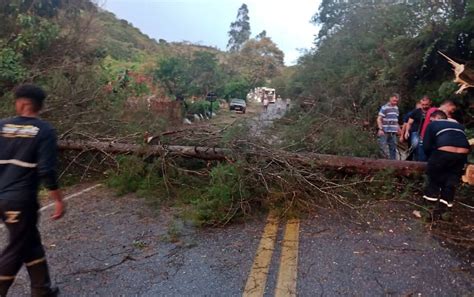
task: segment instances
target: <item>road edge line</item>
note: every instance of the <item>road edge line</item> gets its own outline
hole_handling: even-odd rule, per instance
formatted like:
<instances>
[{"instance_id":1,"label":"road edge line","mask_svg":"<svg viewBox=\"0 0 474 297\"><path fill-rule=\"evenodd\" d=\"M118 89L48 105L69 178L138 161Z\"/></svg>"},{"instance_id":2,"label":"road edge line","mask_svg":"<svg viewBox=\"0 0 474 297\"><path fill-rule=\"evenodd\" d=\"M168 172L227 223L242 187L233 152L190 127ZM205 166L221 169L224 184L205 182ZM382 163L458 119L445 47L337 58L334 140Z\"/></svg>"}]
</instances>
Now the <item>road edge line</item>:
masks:
<instances>
[{"instance_id":1,"label":"road edge line","mask_svg":"<svg viewBox=\"0 0 474 297\"><path fill-rule=\"evenodd\" d=\"M249 274L244 291L242 295L244 297L262 297L264 294L267 279L275 246L276 238L277 240L279 222L278 217L274 212L270 212L268 216L266 224L264 228L260 242L256 252L252 267Z\"/></svg>"},{"instance_id":2,"label":"road edge line","mask_svg":"<svg viewBox=\"0 0 474 297\"><path fill-rule=\"evenodd\" d=\"M67 196L63 198L63 201L67 201L71 199L81 195L97 188L103 185L100 183L82 190L78 192ZM54 206L54 202L53 202L39 209L39 212L41 212Z\"/></svg>"}]
</instances>

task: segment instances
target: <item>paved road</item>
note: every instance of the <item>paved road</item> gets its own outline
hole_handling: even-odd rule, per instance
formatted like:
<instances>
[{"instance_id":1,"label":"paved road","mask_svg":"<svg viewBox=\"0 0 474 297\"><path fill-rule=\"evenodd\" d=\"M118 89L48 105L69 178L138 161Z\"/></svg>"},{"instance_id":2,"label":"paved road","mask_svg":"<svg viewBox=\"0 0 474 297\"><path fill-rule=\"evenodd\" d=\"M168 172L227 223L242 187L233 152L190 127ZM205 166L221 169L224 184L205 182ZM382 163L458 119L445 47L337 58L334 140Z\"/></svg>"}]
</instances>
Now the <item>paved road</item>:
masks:
<instances>
[{"instance_id":1,"label":"paved road","mask_svg":"<svg viewBox=\"0 0 474 297\"><path fill-rule=\"evenodd\" d=\"M405 209L388 205L384 216L374 217L369 221L353 223L324 210L299 220L288 221L264 216L251 219L244 224L236 224L228 227L197 230L175 218L173 209L162 209L160 213L151 210L144 201L133 196L115 197L110 189L99 188L70 200L67 216L61 221L53 222L48 219L51 209L45 210L41 223L44 242L52 268L55 282L61 287L64 296L257 296L252 291L258 291L265 296L291 296L294 292L301 296L422 296L466 296L474 294L472 263L465 263L431 236L428 230ZM27 296L28 284L26 273L22 270L9 296ZM5 230L0 229L0 245L5 242ZM256 277L258 281L249 286Z\"/></svg>"},{"instance_id":2,"label":"paved road","mask_svg":"<svg viewBox=\"0 0 474 297\"><path fill-rule=\"evenodd\" d=\"M265 111L262 106L258 103L257 108L261 108L261 112L254 119L250 120L251 126L251 134L257 136L261 136L265 129L272 125L274 120L281 118L287 110L286 105L283 101L276 101L278 102L269 105L267 110Z\"/></svg>"}]
</instances>

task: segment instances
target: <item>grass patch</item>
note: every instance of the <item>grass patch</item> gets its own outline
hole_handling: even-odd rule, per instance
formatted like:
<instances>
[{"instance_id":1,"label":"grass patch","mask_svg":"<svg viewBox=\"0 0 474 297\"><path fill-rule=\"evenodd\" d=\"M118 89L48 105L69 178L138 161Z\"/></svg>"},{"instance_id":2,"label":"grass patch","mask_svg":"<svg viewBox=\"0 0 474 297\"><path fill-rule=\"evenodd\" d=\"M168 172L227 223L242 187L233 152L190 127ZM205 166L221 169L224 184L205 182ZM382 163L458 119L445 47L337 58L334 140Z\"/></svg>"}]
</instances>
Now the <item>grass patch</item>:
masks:
<instances>
[{"instance_id":1,"label":"grass patch","mask_svg":"<svg viewBox=\"0 0 474 297\"><path fill-rule=\"evenodd\" d=\"M379 157L379 147L376 138L372 132L366 129L359 122L348 122L338 118L325 116L316 112L308 113L302 113L296 108L288 113L285 117L275 122L275 126L272 130L272 134L277 134L281 140L280 147L286 150L295 151L309 151L324 154L329 154L360 157Z\"/></svg>"},{"instance_id":2,"label":"grass patch","mask_svg":"<svg viewBox=\"0 0 474 297\"><path fill-rule=\"evenodd\" d=\"M106 185L115 190L118 196L122 196L131 193L135 193L138 197L143 198L152 209L159 210L162 204L163 203L170 200L173 195L168 184L168 177L163 174L162 159L157 159L153 161L147 161L135 156L123 156L118 158L119 167L118 169L108 173L108 176L106 180Z\"/></svg>"},{"instance_id":3,"label":"grass patch","mask_svg":"<svg viewBox=\"0 0 474 297\"><path fill-rule=\"evenodd\" d=\"M196 224L200 225L204 225L226 223L237 216L241 215L243 210L246 208L241 206L247 204L251 196L251 191L249 184L245 184L244 173L238 164L220 164L211 169L209 183L204 187L199 195L191 198L192 211L191 216Z\"/></svg>"},{"instance_id":4,"label":"grass patch","mask_svg":"<svg viewBox=\"0 0 474 297\"><path fill-rule=\"evenodd\" d=\"M227 222L245 212L247 202L251 195L250 184L245 182L245 175L241 166L234 164L219 163L208 171L207 167L199 168L199 164L205 166L203 162L192 162L188 164L192 169L180 167L175 163L165 162L160 157L150 163L134 156L120 157L118 170L110 173L106 183L110 187L116 190L117 195L121 196L130 193L135 193L146 200L151 207L159 208L162 203L166 202L173 206L180 206L186 209L182 214L196 225L213 225Z\"/></svg>"}]
</instances>

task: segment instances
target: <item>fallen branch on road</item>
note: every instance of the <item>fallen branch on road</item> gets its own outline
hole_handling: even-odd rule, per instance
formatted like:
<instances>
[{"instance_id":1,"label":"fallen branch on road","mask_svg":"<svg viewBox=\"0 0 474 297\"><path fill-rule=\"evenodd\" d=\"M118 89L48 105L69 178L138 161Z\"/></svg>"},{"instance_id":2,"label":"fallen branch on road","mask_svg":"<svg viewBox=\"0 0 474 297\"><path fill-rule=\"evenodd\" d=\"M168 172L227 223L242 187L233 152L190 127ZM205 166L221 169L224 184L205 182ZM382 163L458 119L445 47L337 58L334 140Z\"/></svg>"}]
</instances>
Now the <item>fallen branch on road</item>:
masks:
<instances>
[{"instance_id":1,"label":"fallen branch on road","mask_svg":"<svg viewBox=\"0 0 474 297\"><path fill-rule=\"evenodd\" d=\"M136 259L129 255L127 255L123 257L122 260L114 264L103 267L97 268L86 269L80 270L67 274L66 275L66 276L73 275L85 274L92 273L96 273L103 272L107 270L111 269L125 263L125 262L130 261L136 261Z\"/></svg>"}]
</instances>

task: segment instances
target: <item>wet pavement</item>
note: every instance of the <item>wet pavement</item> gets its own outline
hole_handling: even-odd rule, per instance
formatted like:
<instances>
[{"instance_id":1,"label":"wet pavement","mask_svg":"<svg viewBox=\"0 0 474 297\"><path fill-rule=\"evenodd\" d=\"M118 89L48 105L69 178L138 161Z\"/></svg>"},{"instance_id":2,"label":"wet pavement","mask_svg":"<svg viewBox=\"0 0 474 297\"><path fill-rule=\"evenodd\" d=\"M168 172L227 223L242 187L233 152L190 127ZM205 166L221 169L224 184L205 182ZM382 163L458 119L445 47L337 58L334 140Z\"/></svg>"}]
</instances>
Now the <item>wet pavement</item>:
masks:
<instances>
[{"instance_id":1,"label":"wet pavement","mask_svg":"<svg viewBox=\"0 0 474 297\"><path fill-rule=\"evenodd\" d=\"M151 211L143 200L131 196L115 197L111 191L103 188L72 200L68 203L68 213L61 221L51 222L48 217L51 210L45 212L41 221L41 232L55 283L61 288L62 296L208 296L238 296L246 279L246 275L252 262L255 246L258 242L261 223L235 225L226 229L198 230L179 225L172 216L172 210L162 210L161 214ZM9 296L28 296L28 280L26 272L22 270ZM0 230L3 238L5 232Z\"/></svg>"},{"instance_id":2,"label":"wet pavement","mask_svg":"<svg viewBox=\"0 0 474 297\"><path fill-rule=\"evenodd\" d=\"M299 296L459 296L468 296L474 293L472 273L464 271L467 263L456 258L451 251L441 246L419 222L402 214L398 214L393 217L370 222L361 226L346 222L335 224L333 220L321 215L316 215L302 223L300 248L301 262L299 269L298 290Z\"/></svg>"},{"instance_id":3,"label":"wet pavement","mask_svg":"<svg viewBox=\"0 0 474 297\"><path fill-rule=\"evenodd\" d=\"M63 296L242 296L265 225L265 217L253 219L223 228L195 229L175 217L173 209L162 209L159 213L152 210L143 200L130 195L116 198L111 190L102 187L71 199L68 203L68 213L62 220L53 222L48 219L52 209L44 211L41 221L41 229L54 281L60 286ZM404 209L391 208L388 212L392 215L375 216L368 222L353 222L326 211L320 211L300 220L298 258L296 285L298 296L471 296L474 292L473 284L472 263L466 263L432 237L424 225L415 219ZM281 220L267 279L264 296L274 296L278 272L286 267L280 265L285 220ZM28 277L22 270L9 296L28 296ZM2 227L0 234L2 244L6 242L5 231Z\"/></svg>"}]
</instances>

